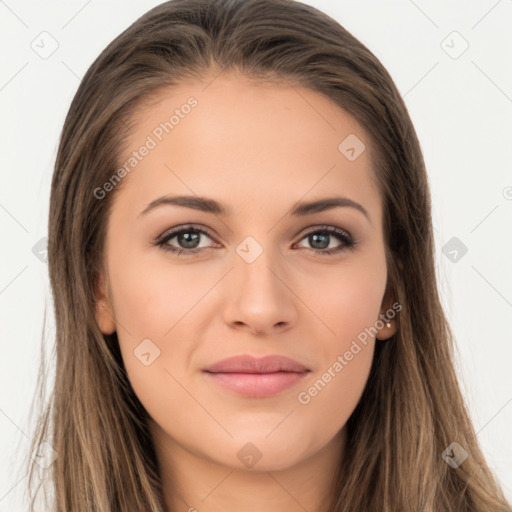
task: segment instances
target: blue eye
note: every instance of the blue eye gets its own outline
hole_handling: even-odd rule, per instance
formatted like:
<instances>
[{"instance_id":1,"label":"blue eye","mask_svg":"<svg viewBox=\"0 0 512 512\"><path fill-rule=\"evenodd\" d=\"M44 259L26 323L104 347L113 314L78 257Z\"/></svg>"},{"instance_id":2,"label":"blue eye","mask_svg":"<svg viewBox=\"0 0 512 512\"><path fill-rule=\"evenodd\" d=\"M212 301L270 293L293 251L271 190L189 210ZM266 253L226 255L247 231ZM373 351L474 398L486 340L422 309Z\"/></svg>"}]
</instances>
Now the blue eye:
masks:
<instances>
[{"instance_id":1,"label":"blue eye","mask_svg":"<svg viewBox=\"0 0 512 512\"><path fill-rule=\"evenodd\" d=\"M334 254L348 249L352 250L356 247L356 243L350 234L344 230L331 226L323 226L319 227L316 227L305 234L301 240L305 238L312 244L317 244L321 246L320 248L316 247L312 247L314 251L319 254L326 255ZM329 238L335 238L343 243L336 247L328 249L329 245ZM327 239L327 247L322 247L325 243Z\"/></svg>"},{"instance_id":2,"label":"blue eye","mask_svg":"<svg viewBox=\"0 0 512 512\"><path fill-rule=\"evenodd\" d=\"M191 224L179 228L161 236L153 243L164 250L179 256L188 256L212 247L197 247L197 244L203 235L213 240L213 236L209 231L204 228L198 228ZM307 238L309 243L321 246L311 248L315 253L325 255L335 254L348 249L353 250L357 244L349 233L342 229L331 226L318 226L304 234L300 240ZM329 249L329 238L335 238L341 242L341 245ZM168 243L175 238L181 247L177 247Z\"/></svg>"},{"instance_id":3,"label":"blue eye","mask_svg":"<svg viewBox=\"0 0 512 512\"><path fill-rule=\"evenodd\" d=\"M162 236L156 240L155 244L164 250L179 255L187 255L200 252L203 248L193 246L200 239L201 235L205 235L210 238L212 238L211 234L207 230L194 227L193 225L187 225ZM185 247L181 248L170 245L169 242L175 238Z\"/></svg>"}]
</instances>

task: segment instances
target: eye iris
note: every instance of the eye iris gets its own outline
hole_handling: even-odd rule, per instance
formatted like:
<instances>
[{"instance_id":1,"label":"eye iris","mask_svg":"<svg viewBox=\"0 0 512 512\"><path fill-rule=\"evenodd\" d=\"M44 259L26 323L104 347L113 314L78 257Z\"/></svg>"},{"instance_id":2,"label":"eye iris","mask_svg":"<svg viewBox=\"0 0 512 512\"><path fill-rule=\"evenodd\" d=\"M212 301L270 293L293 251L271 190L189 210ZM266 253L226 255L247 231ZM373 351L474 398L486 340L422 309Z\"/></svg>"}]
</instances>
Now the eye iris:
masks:
<instances>
[{"instance_id":1,"label":"eye iris","mask_svg":"<svg viewBox=\"0 0 512 512\"><path fill-rule=\"evenodd\" d=\"M177 238L180 245L183 245L184 248L191 249L196 248L196 246L192 245L196 242L198 242L200 237L200 233L189 231L185 232L183 232L177 235ZM190 246L189 243L193 243ZM184 241L184 246L183 244Z\"/></svg>"},{"instance_id":2,"label":"eye iris","mask_svg":"<svg viewBox=\"0 0 512 512\"><path fill-rule=\"evenodd\" d=\"M309 235L310 242L312 246L316 249L324 249L328 247L329 245L329 234L321 233L323 234L315 234L317 233ZM322 241L320 243L320 247L314 245L320 240L321 240L325 243L322 243Z\"/></svg>"}]
</instances>

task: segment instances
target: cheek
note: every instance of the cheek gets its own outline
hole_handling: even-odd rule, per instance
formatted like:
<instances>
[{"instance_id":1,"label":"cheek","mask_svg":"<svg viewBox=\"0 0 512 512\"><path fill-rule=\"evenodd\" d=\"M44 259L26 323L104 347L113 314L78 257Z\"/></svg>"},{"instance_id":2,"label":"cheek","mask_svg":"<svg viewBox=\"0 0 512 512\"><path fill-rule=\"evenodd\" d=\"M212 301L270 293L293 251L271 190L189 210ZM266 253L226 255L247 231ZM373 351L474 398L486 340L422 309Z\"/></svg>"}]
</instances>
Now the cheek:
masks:
<instances>
[{"instance_id":1,"label":"cheek","mask_svg":"<svg viewBox=\"0 0 512 512\"><path fill-rule=\"evenodd\" d=\"M197 335L197 322L201 299L215 284L219 277L208 271L200 274L189 266L174 265L164 258L150 265L135 253L123 258L117 255L116 265L111 265L110 277L112 285L118 336L123 361L131 384L139 399L152 417L162 415L161 421L170 422L175 412L191 406L191 398L179 383L187 385L189 361L200 339Z\"/></svg>"},{"instance_id":2,"label":"cheek","mask_svg":"<svg viewBox=\"0 0 512 512\"><path fill-rule=\"evenodd\" d=\"M200 302L205 293L214 285L217 278L210 271L203 280L191 267L174 264L162 258L156 263L149 264L143 257L136 254L124 259L118 258L122 263L111 266L111 276L112 286L115 291L113 297L116 319L125 335L129 332L133 342L147 338L160 340L172 335L172 331L187 314L193 314L193 310Z\"/></svg>"},{"instance_id":3,"label":"cheek","mask_svg":"<svg viewBox=\"0 0 512 512\"><path fill-rule=\"evenodd\" d=\"M386 271L384 259L377 258L371 261L359 260L350 265L340 266L335 273L331 269L329 279L317 276L316 283L321 286L312 287L313 281L309 282L308 304L320 320L318 332L322 331L322 342L315 345L316 354L321 354L320 361L307 383L299 390L297 402L317 428L325 429L327 424L333 429L333 433L346 422L357 405L365 387L372 364L375 342L375 325L378 319L386 284Z\"/></svg>"},{"instance_id":4,"label":"cheek","mask_svg":"<svg viewBox=\"0 0 512 512\"><path fill-rule=\"evenodd\" d=\"M297 407L296 418L307 424L309 431L320 433L324 439L330 439L345 425L359 402L369 376L374 350L374 342L370 341L365 345L358 342L349 345L346 350L333 353L330 362L313 375L309 381L300 389L297 395ZM311 444L316 442L313 438Z\"/></svg>"},{"instance_id":5,"label":"cheek","mask_svg":"<svg viewBox=\"0 0 512 512\"><path fill-rule=\"evenodd\" d=\"M334 351L342 351L349 349L350 341L360 336L364 339L364 333L373 326L378 319L386 284L386 269L384 260L363 258L354 260L344 262L335 268L324 269L322 274L309 277L303 281L302 296L306 297L306 304L316 316L319 322L319 331L325 341L322 345L331 356Z\"/></svg>"}]
</instances>

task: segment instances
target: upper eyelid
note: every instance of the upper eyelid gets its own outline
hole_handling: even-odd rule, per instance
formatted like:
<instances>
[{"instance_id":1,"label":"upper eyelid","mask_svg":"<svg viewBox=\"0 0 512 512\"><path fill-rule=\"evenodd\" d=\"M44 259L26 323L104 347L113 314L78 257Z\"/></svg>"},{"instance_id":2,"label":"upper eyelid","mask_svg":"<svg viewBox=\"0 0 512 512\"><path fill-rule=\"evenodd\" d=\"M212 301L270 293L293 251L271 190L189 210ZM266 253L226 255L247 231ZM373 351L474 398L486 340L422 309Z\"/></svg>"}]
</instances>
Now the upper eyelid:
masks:
<instances>
[{"instance_id":1,"label":"upper eyelid","mask_svg":"<svg viewBox=\"0 0 512 512\"><path fill-rule=\"evenodd\" d=\"M167 230L161 235L157 237L157 240L171 239L180 233L189 230L193 230L201 232L205 234L209 237L213 239L215 235L209 229L202 226L196 225L183 225L178 227Z\"/></svg>"}]
</instances>

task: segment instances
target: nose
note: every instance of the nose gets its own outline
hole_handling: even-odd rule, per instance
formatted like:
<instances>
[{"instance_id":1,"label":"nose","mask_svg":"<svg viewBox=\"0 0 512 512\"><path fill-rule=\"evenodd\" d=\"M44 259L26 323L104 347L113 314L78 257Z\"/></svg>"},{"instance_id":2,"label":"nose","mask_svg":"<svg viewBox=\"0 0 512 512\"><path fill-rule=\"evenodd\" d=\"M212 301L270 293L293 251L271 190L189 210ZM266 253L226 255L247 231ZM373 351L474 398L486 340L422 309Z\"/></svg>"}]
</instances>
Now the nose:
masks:
<instances>
[{"instance_id":1,"label":"nose","mask_svg":"<svg viewBox=\"0 0 512 512\"><path fill-rule=\"evenodd\" d=\"M242 260L237 261L228 278L229 284L226 291L229 295L226 299L223 315L225 323L234 329L247 331L256 336L270 335L290 329L296 323L298 315L297 307L300 301L293 291L293 285L290 281L289 273L283 270L283 266L277 265L275 258L271 258L270 251L264 251L252 264Z\"/></svg>"}]
</instances>

